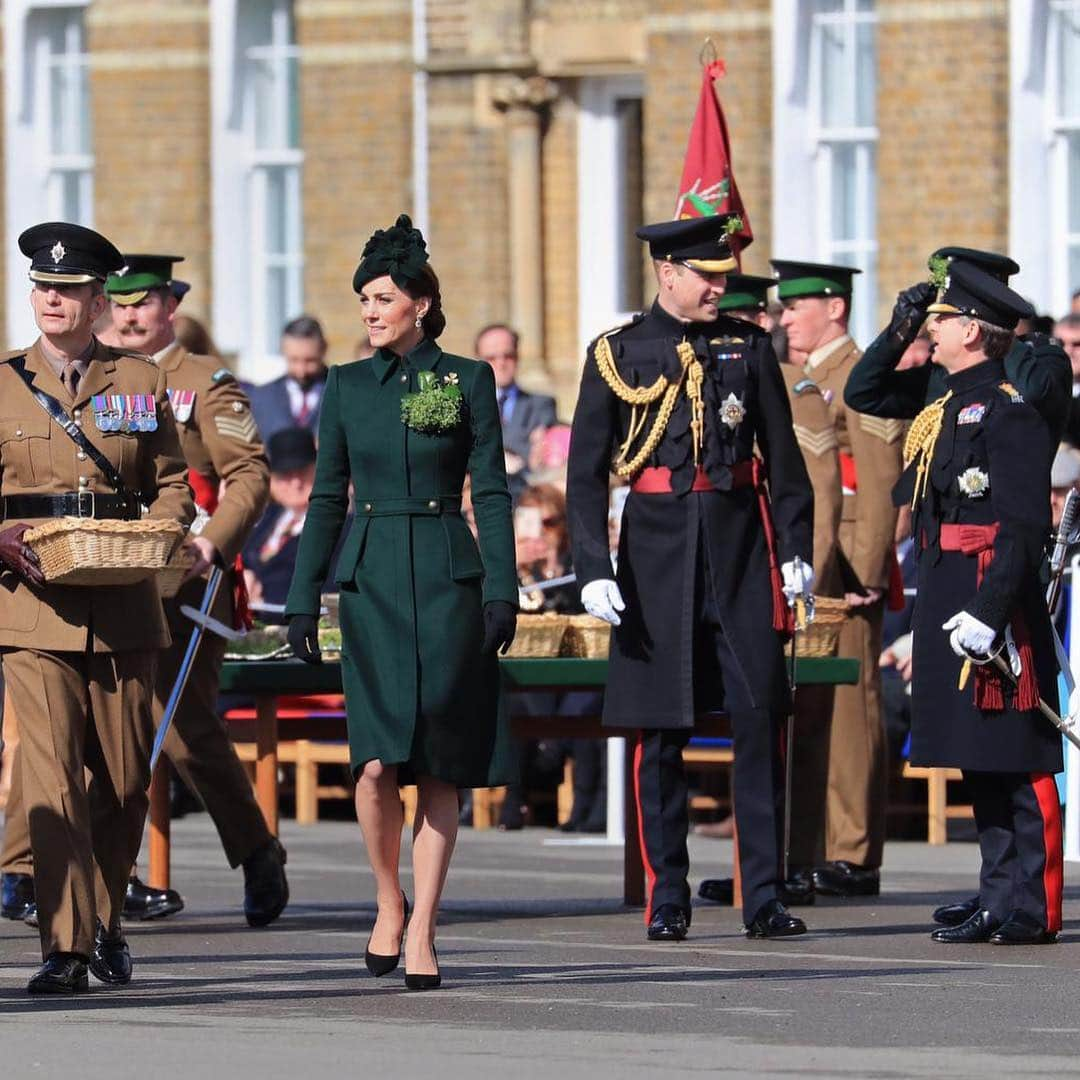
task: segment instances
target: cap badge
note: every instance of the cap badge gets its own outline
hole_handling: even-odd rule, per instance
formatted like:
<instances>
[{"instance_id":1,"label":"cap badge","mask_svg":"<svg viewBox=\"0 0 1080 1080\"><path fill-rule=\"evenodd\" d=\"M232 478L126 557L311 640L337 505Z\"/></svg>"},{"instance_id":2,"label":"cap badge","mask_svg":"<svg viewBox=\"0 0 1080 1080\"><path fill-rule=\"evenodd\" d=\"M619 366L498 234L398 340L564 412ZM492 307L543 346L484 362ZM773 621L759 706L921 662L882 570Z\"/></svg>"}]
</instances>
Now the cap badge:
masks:
<instances>
[{"instance_id":1,"label":"cap badge","mask_svg":"<svg viewBox=\"0 0 1080 1080\"><path fill-rule=\"evenodd\" d=\"M57 241L51 249L50 254L53 260L54 264L58 264L63 260L66 253L66 250L61 242Z\"/></svg>"},{"instance_id":2,"label":"cap badge","mask_svg":"<svg viewBox=\"0 0 1080 1080\"><path fill-rule=\"evenodd\" d=\"M746 409L742 401L732 392L721 404L719 411L721 420L732 430L738 427L745 417Z\"/></svg>"}]
</instances>

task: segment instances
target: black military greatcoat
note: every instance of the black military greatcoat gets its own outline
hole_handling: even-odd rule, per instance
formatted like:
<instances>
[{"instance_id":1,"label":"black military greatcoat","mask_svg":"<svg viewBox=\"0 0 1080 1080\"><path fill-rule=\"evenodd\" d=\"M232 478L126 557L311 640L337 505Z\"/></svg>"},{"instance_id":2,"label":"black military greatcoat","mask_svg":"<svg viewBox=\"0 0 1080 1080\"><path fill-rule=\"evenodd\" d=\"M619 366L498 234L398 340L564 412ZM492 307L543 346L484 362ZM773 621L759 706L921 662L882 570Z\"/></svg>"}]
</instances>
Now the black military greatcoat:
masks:
<instances>
[{"instance_id":1,"label":"black military greatcoat","mask_svg":"<svg viewBox=\"0 0 1080 1080\"><path fill-rule=\"evenodd\" d=\"M693 727L696 712L719 706L720 687L711 685L715 671L695 669L695 615L701 581L709 580L729 643L755 709L784 710L790 701L780 637L772 625L773 602L765 536L755 489L733 483L732 466L749 463L756 447L767 474L780 563L799 555L809 566L812 559L813 495L794 432L788 396L768 335L747 322L723 316L710 323L682 323L656 303L649 312L608 337L619 376L630 387L652 385L661 373L676 381L681 375L677 344L688 340L704 367L704 432L701 464L715 491L692 491L695 474L690 402L682 392L663 437L646 465L671 468L672 493L628 495L623 518L616 577L627 608L613 634L604 716L606 724L660 729ZM627 437L632 410L614 394L597 367L595 341L587 356L573 424L568 481L568 511L578 585L612 577L607 525L609 480L613 459ZM657 411L653 405L643 429L647 435Z\"/></svg>"},{"instance_id":2,"label":"black military greatcoat","mask_svg":"<svg viewBox=\"0 0 1080 1080\"><path fill-rule=\"evenodd\" d=\"M1062 768L1061 738L1055 727L1034 709L1017 710L1012 686L999 674L1006 708L988 711L976 705L973 674L963 690L957 688L963 661L953 653L941 624L962 609L1000 633L1009 624L1027 626L1040 695L1051 704L1057 704L1057 670L1039 570L1049 532L1049 472L1052 447L1046 424L1006 379L1001 361L988 361L948 377L945 386L951 391L931 463L927 493L916 505L915 534L919 546L918 593L913 615L914 650L911 762L921 766L955 767L976 771L1055 773ZM978 557L942 547L942 526L989 526L998 525L992 556L979 584ZM895 489L897 503L911 499L915 478L912 464Z\"/></svg>"}]
</instances>

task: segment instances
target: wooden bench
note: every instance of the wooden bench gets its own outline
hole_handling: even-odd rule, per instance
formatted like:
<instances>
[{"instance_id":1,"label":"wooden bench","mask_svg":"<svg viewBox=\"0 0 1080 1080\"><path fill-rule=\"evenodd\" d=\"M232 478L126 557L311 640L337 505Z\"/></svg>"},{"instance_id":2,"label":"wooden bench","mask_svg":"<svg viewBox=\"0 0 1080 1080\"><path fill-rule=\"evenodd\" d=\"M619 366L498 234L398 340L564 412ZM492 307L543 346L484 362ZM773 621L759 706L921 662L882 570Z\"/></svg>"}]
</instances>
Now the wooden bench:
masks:
<instances>
[{"instance_id":1,"label":"wooden bench","mask_svg":"<svg viewBox=\"0 0 1080 1080\"><path fill-rule=\"evenodd\" d=\"M947 798L947 786L950 781L958 781L962 779L962 771L955 768L918 767L906 762L902 772L903 779L925 779L927 783L928 842L932 845L944 845L947 841L947 820L952 819L970 819L974 816L971 805L949 805Z\"/></svg>"}]
</instances>

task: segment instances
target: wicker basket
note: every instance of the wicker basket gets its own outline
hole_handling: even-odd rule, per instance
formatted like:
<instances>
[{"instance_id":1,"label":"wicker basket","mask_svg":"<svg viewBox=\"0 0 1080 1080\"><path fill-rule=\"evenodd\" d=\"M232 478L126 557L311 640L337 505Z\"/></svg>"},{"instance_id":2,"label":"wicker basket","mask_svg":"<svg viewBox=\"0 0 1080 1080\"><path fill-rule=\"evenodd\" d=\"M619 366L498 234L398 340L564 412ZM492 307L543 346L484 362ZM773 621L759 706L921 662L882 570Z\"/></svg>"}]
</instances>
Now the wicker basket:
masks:
<instances>
[{"instance_id":1,"label":"wicker basket","mask_svg":"<svg viewBox=\"0 0 1080 1080\"><path fill-rule=\"evenodd\" d=\"M66 517L51 521L27 531L24 538L38 556L43 574L48 582L67 585L98 586L135 583L158 573L168 564L170 556L182 536L182 528L177 522L169 520L124 521Z\"/></svg>"},{"instance_id":2,"label":"wicker basket","mask_svg":"<svg viewBox=\"0 0 1080 1080\"><path fill-rule=\"evenodd\" d=\"M569 615L567 631L563 640L562 655L572 657L596 659L609 657L611 626L603 620L589 615Z\"/></svg>"},{"instance_id":3,"label":"wicker basket","mask_svg":"<svg viewBox=\"0 0 1080 1080\"><path fill-rule=\"evenodd\" d=\"M815 597L815 618L804 630L799 630L797 645L797 655L808 657L825 657L835 655L840 632L850 610L845 600L840 598Z\"/></svg>"},{"instance_id":4,"label":"wicker basket","mask_svg":"<svg viewBox=\"0 0 1080 1080\"><path fill-rule=\"evenodd\" d=\"M559 656L569 620L567 616L549 612L537 614L519 614L514 641L505 655L513 657L524 657L535 658Z\"/></svg>"},{"instance_id":5,"label":"wicker basket","mask_svg":"<svg viewBox=\"0 0 1080 1080\"><path fill-rule=\"evenodd\" d=\"M159 593L163 599L171 599L177 595L184 578L194 561L194 557L189 550L182 546L178 546L166 566L158 571L156 577Z\"/></svg>"}]
</instances>

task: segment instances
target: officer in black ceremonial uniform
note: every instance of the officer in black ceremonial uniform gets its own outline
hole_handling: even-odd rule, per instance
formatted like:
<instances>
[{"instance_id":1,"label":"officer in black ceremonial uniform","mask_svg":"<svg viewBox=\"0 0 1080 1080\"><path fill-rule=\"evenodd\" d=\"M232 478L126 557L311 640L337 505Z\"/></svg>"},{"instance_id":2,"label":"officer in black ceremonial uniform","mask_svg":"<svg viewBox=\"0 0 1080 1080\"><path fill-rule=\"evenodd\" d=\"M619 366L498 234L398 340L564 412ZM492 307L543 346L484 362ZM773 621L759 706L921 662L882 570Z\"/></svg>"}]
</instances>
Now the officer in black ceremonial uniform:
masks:
<instances>
[{"instance_id":1,"label":"officer in black ceremonial uniform","mask_svg":"<svg viewBox=\"0 0 1080 1080\"><path fill-rule=\"evenodd\" d=\"M890 323L869 346L848 377L843 396L848 406L861 412L885 418L913 418L928 401L935 400L945 392L943 368L933 364L901 371L894 370L907 348L918 335L939 289L932 281L923 281L899 293ZM1040 413L1049 427L1056 444L1063 434L1072 398L1072 373L1068 357L1057 341L1042 334L1030 334L1014 340L1004 359L1005 376ZM1005 284L1019 269L1018 263L1004 255L962 247L948 246L936 250L928 262L939 285L952 266L960 263L977 268Z\"/></svg>"},{"instance_id":2,"label":"officer in black ceremonial uniform","mask_svg":"<svg viewBox=\"0 0 1080 1080\"><path fill-rule=\"evenodd\" d=\"M739 834L745 922L751 936L785 936L806 930L780 903L783 797L780 731L790 703L780 632L788 616L782 587L794 587L794 559L812 565L813 498L779 367L767 334L744 321L716 315L727 272L736 266L729 244L732 214L645 226L636 234L650 245L660 291L650 311L596 339L589 347L573 424L568 481L568 510L575 564L586 610L614 624L603 722L642 730L634 748L635 786L648 895L646 921L650 940L681 940L689 924L687 784L681 756L699 713L722 706L730 716L735 745L735 814ZM612 470L633 483L623 516L617 573L613 574L607 532L609 476ZM771 497L771 521L763 517L765 480ZM754 465L755 441L764 461Z\"/></svg>"},{"instance_id":3,"label":"officer in black ceremonial uniform","mask_svg":"<svg viewBox=\"0 0 1080 1080\"><path fill-rule=\"evenodd\" d=\"M945 393L917 417L905 442L906 471L895 491L897 502L911 502L919 545L918 590L913 619L912 764L961 768L971 791L982 856L978 909L963 923L934 930L934 940L949 943L1039 944L1054 941L1061 925L1062 853L1060 809L1053 774L1062 768L1061 735L1037 710L1039 698L1055 701L1057 670L1039 573L1049 529L1049 472L1053 450L1047 425L1006 376L1003 359L1018 319L1031 313L1031 306L999 280L968 263L953 262L939 300L929 306L936 361L946 370ZM1019 675L1012 681L991 664L973 667L967 662L1001 648Z\"/></svg>"}]
</instances>

